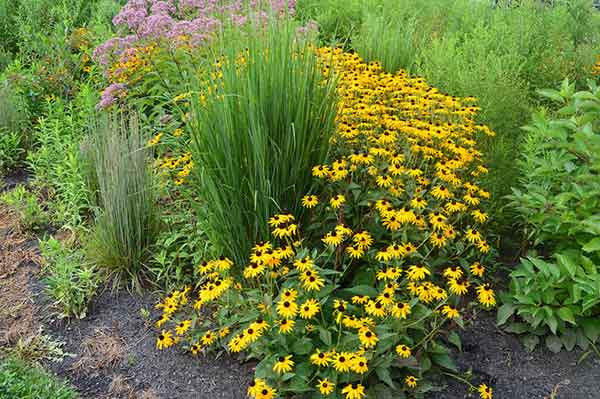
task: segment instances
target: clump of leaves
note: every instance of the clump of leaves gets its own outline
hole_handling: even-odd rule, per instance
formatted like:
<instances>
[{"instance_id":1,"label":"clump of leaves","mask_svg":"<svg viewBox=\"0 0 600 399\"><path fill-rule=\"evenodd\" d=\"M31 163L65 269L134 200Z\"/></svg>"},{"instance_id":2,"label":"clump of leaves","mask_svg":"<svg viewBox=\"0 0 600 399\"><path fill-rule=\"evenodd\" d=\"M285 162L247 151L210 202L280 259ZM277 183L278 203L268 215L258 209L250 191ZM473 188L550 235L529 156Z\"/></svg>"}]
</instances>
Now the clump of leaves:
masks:
<instances>
[{"instance_id":1,"label":"clump of leaves","mask_svg":"<svg viewBox=\"0 0 600 399\"><path fill-rule=\"evenodd\" d=\"M28 190L22 185L17 185L15 188L2 194L0 197L0 202L5 204L11 208L17 215L19 219L20 228L26 231L37 231L44 227L48 222L47 216L40 204L36 195Z\"/></svg>"},{"instance_id":2,"label":"clump of leaves","mask_svg":"<svg viewBox=\"0 0 600 399\"><path fill-rule=\"evenodd\" d=\"M533 250L513 273L509 291L502 297L504 304L498 311L498 323L503 326L514 315L515 322L508 323L508 331L525 334L525 345L532 350L539 341L539 337L546 335L546 346L555 353L563 348L570 350L576 345L585 349L600 338L600 196L600 183L598 176L600 169L600 90L596 83L590 82L588 91L575 92L574 86L565 79L560 90L542 90L539 94L563 105L553 117L542 111L534 115L533 124L525 128L529 133L524 146L524 155L519 165L523 175L520 187L513 189L510 205L519 212Z\"/></svg>"}]
</instances>

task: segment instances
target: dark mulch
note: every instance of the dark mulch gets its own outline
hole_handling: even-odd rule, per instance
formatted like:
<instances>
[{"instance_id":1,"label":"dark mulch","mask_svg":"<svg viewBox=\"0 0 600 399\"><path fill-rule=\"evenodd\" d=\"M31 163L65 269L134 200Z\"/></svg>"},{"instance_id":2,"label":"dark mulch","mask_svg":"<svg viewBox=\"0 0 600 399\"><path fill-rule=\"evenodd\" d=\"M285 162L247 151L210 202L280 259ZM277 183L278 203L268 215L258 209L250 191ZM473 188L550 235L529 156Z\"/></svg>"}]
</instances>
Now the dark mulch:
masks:
<instances>
[{"instance_id":1,"label":"dark mulch","mask_svg":"<svg viewBox=\"0 0 600 399\"><path fill-rule=\"evenodd\" d=\"M459 368L464 371L473 369L473 382L492 384L495 399L600 399L600 360L595 354L591 354L582 363L576 364L583 353L580 351L553 353L544 348L538 347L533 353L528 353L516 336L505 333L495 326L495 313L481 314L471 327L462 333L463 352L454 355ZM448 387L443 391L431 396L431 399L458 399L468 397L466 385L453 381L447 381ZM556 396L551 396L554 390Z\"/></svg>"}]
</instances>

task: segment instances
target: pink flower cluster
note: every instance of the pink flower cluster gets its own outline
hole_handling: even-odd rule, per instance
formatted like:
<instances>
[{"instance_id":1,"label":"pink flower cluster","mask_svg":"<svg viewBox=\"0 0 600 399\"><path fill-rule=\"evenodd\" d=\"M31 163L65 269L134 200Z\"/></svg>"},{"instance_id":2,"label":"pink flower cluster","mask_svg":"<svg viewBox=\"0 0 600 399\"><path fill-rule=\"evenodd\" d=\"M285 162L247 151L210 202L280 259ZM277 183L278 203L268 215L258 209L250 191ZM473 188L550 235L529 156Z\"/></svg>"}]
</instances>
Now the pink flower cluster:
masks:
<instances>
[{"instance_id":1,"label":"pink flower cluster","mask_svg":"<svg viewBox=\"0 0 600 399\"><path fill-rule=\"evenodd\" d=\"M101 64L106 66L120 56L126 50L141 40L152 39L166 39L171 41L184 35L190 39L196 45L200 45L206 41L212 33L219 29L223 24L228 22L238 26L245 24L252 17L263 20L272 15L280 16L294 13L296 0L130 0L113 19L114 26L123 27L129 34L123 37L112 38L95 49L94 58Z\"/></svg>"}]
</instances>

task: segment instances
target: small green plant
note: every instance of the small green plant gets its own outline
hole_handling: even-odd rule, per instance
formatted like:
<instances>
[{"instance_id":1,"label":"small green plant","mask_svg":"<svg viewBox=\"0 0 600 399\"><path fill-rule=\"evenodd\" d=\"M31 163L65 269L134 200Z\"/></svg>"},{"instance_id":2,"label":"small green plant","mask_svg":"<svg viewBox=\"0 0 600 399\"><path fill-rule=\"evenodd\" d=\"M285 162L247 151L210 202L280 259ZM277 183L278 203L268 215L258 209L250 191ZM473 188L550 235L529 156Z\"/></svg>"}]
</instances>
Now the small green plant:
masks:
<instances>
[{"instance_id":1,"label":"small green plant","mask_svg":"<svg viewBox=\"0 0 600 399\"><path fill-rule=\"evenodd\" d=\"M14 357L31 364L39 364L43 361L62 362L67 356L72 357L73 355L64 351L64 343L56 340L45 333L41 327L37 332L32 332L29 336L19 339L15 345L7 351Z\"/></svg>"},{"instance_id":2,"label":"small green plant","mask_svg":"<svg viewBox=\"0 0 600 399\"><path fill-rule=\"evenodd\" d=\"M61 382L38 366L34 366L14 357L10 357L3 360L0 364L0 399L32 398L39 399L76 399L78 396L75 390L69 386Z\"/></svg>"},{"instance_id":3,"label":"small green plant","mask_svg":"<svg viewBox=\"0 0 600 399\"><path fill-rule=\"evenodd\" d=\"M2 131L0 128L0 174L5 173L10 171L18 165L20 159L22 159L25 151L22 147L22 138L20 133L14 132Z\"/></svg>"},{"instance_id":4,"label":"small green plant","mask_svg":"<svg viewBox=\"0 0 600 399\"><path fill-rule=\"evenodd\" d=\"M0 85L0 175L10 171L19 166L24 157L26 147L27 143L25 139L24 130L26 123L27 113L21 98L15 94L13 89L7 84Z\"/></svg>"},{"instance_id":5,"label":"small green plant","mask_svg":"<svg viewBox=\"0 0 600 399\"><path fill-rule=\"evenodd\" d=\"M559 90L539 90L543 96L563 106L553 116L544 111L534 114L532 125L525 128L528 133L524 146L524 154L519 164L522 175L520 187L513 189L509 204L520 216L528 241L533 247L528 258L522 260L520 266L512 273L509 291L502 296L503 304L498 313L498 323L503 326L514 314L516 321L508 324L508 331L525 334L525 343L531 350L539 341L539 336L547 335L546 344L552 351L558 351L563 347L570 351L576 344L585 349L590 343L594 344L600 336L600 183L598 176L600 168L600 90L595 82L589 82L589 90L576 92L574 85L565 80Z\"/></svg>"},{"instance_id":6,"label":"small green plant","mask_svg":"<svg viewBox=\"0 0 600 399\"><path fill-rule=\"evenodd\" d=\"M37 196L33 193L29 191L22 185L17 185L15 188L0 195L0 202L10 207L19 217L19 224L22 229L26 231L34 231L39 230L45 226L49 221L45 212L39 204Z\"/></svg>"},{"instance_id":7,"label":"small green plant","mask_svg":"<svg viewBox=\"0 0 600 399\"><path fill-rule=\"evenodd\" d=\"M96 134L93 144L95 153L93 163L96 171L99 190L100 210L93 233L87 247L90 256L98 266L103 268L113 277L115 282L128 281L134 287L140 287L143 276L147 273L146 262L150 245L154 242L158 231L157 214L152 174L149 165L149 152L137 118L134 114L111 114L102 116L96 126Z\"/></svg>"},{"instance_id":8,"label":"small green plant","mask_svg":"<svg viewBox=\"0 0 600 399\"><path fill-rule=\"evenodd\" d=\"M54 301L55 306L59 308L61 317L70 317L85 318L89 303L96 293L99 281L95 268L85 262L82 251L66 247L63 243L53 238L49 239L40 241L40 247L41 253L46 263L44 283L46 284L46 291Z\"/></svg>"}]
</instances>

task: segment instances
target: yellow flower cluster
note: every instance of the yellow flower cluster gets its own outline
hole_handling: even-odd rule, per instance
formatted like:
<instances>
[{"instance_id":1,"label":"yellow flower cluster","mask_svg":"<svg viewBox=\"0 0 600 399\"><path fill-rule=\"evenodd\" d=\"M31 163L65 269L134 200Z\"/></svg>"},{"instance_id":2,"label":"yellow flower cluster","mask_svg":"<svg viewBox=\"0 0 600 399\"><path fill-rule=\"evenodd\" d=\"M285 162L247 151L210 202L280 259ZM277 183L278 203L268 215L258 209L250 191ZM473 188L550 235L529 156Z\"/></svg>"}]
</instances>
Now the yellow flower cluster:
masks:
<instances>
[{"instance_id":1,"label":"yellow flower cluster","mask_svg":"<svg viewBox=\"0 0 600 399\"><path fill-rule=\"evenodd\" d=\"M110 83L126 83L131 84L136 81L144 78L144 74L150 70L151 68L150 60L156 52L157 48L155 44L150 44L152 45L131 48L116 62L107 70Z\"/></svg>"},{"instance_id":2,"label":"yellow flower cluster","mask_svg":"<svg viewBox=\"0 0 600 399\"><path fill-rule=\"evenodd\" d=\"M600 55L599 55L595 64L592 69L592 74L595 76L600 76Z\"/></svg>"},{"instance_id":3,"label":"yellow flower cluster","mask_svg":"<svg viewBox=\"0 0 600 399\"><path fill-rule=\"evenodd\" d=\"M356 55L329 48L318 49L325 76L333 72L338 76L339 106L336 131L331 140L334 157L330 163L315 166L312 173L323 184L320 190L301 199L311 221L301 225L291 213L276 214L268 221L273 239L253 246L247 265L236 271L231 261L223 257L198 265L200 281L194 309L216 304L214 324L220 325L222 345L232 352L248 351L266 363L247 391L250 398L275 398L280 391L316 392L351 399L365 398L367 388L361 383L376 375L375 365L396 363L409 358L413 364L426 357L436 336L461 322L461 312L468 302L465 297L472 293L483 307L495 306L495 293L486 281L485 256L491 249L482 232L488 215L479 207L491 196L477 184L477 178L487 172L476 144L477 134L494 134L486 127L475 123L475 99L450 97L427 85L423 79L410 77L403 71L396 74L385 73L377 63L366 64ZM394 377L404 382L403 390L416 389L423 376L417 367L401 366L394 369ZM193 354L218 342L214 330L192 334L211 339L188 339ZM160 304L169 322L173 313L181 308L182 290ZM167 347L172 344L163 332L156 346ZM187 314L184 319L171 320L176 324L201 318ZM288 382L290 373L297 374L293 387ZM491 398L491 388L480 394ZM189 329L185 323L175 334ZM310 387L304 381L319 381Z\"/></svg>"}]
</instances>

